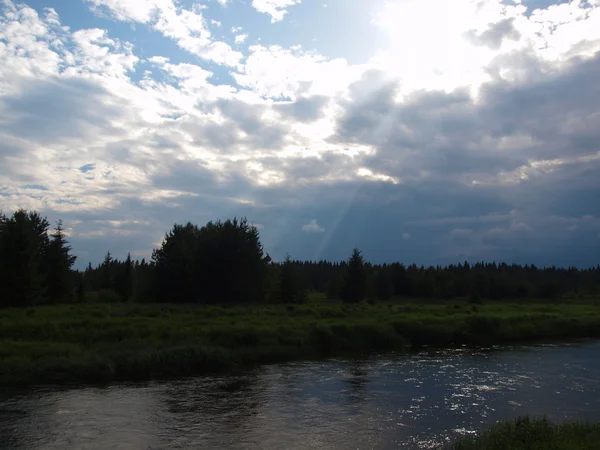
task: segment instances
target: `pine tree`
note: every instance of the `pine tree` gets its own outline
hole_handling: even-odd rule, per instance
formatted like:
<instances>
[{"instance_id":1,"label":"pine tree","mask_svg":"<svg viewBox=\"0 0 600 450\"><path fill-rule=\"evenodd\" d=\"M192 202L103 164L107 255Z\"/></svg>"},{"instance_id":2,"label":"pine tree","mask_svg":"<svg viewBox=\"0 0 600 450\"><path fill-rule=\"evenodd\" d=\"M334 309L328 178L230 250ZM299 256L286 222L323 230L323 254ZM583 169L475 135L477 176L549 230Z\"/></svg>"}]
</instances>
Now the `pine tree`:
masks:
<instances>
[{"instance_id":1,"label":"pine tree","mask_svg":"<svg viewBox=\"0 0 600 450\"><path fill-rule=\"evenodd\" d=\"M118 292L124 301L129 301L132 297L133 281L134 271L134 267L131 258L130 253L128 253L126 260L123 264L123 266L121 269L120 277L118 285Z\"/></svg>"},{"instance_id":2,"label":"pine tree","mask_svg":"<svg viewBox=\"0 0 600 450\"><path fill-rule=\"evenodd\" d=\"M332 274L327 285L326 291L326 295L328 299L333 300L340 298L342 286L344 281L343 275L340 273L339 269L335 269Z\"/></svg>"},{"instance_id":3,"label":"pine tree","mask_svg":"<svg viewBox=\"0 0 600 450\"><path fill-rule=\"evenodd\" d=\"M379 270L377 274L376 281L376 294L378 299L383 300L389 300L394 294L394 285L391 270L386 267Z\"/></svg>"},{"instance_id":4,"label":"pine tree","mask_svg":"<svg viewBox=\"0 0 600 450\"><path fill-rule=\"evenodd\" d=\"M85 287L84 280L85 276L84 274L80 274L79 279L79 283L77 291L77 299L79 303L83 303L85 299Z\"/></svg>"},{"instance_id":5,"label":"pine tree","mask_svg":"<svg viewBox=\"0 0 600 450\"><path fill-rule=\"evenodd\" d=\"M231 220L211 222L199 229L190 223L184 226L176 224L166 236L160 248L153 251L152 261L155 266L155 276L157 297L163 301L225 303L264 301L268 290L270 256L266 255L260 242L258 230L244 218L240 220L235 218Z\"/></svg>"},{"instance_id":6,"label":"pine tree","mask_svg":"<svg viewBox=\"0 0 600 450\"><path fill-rule=\"evenodd\" d=\"M114 290L114 280L112 271L112 267L113 259L110 251L108 251L101 266L101 284L100 288L104 290Z\"/></svg>"},{"instance_id":7,"label":"pine tree","mask_svg":"<svg viewBox=\"0 0 600 450\"><path fill-rule=\"evenodd\" d=\"M69 298L72 294L74 287L71 280L71 268L76 261L76 257L70 254L71 248L64 233L63 222L59 220L50 241L45 257L47 296L48 300L52 303L58 303Z\"/></svg>"},{"instance_id":8,"label":"pine tree","mask_svg":"<svg viewBox=\"0 0 600 450\"><path fill-rule=\"evenodd\" d=\"M342 285L341 294L342 299L346 302L359 302L365 298L367 294L367 273L363 256L359 250L355 248L348 262L343 287Z\"/></svg>"},{"instance_id":9,"label":"pine tree","mask_svg":"<svg viewBox=\"0 0 600 450\"><path fill-rule=\"evenodd\" d=\"M289 255L286 255L286 259L282 265L280 273L280 301L286 303L302 303L306 301L306 291L294 264L291 260Z\"/></svg>"},{"instance_id":10,"label":"pine tree","mask_svg":"<svg viewBox=\"0 0 600 450\"><path fill-rule=\"evenodd\" d=\"M9 306L19 306L39 303L43 297L45 288L44 265L44 257L49 245L49 241L47 233L49 226L47 219L42 217L36 212L28 212L22 209L17 211L9 218L2 216L0 223L0 305Z\"/></svg>"}]
</instances>

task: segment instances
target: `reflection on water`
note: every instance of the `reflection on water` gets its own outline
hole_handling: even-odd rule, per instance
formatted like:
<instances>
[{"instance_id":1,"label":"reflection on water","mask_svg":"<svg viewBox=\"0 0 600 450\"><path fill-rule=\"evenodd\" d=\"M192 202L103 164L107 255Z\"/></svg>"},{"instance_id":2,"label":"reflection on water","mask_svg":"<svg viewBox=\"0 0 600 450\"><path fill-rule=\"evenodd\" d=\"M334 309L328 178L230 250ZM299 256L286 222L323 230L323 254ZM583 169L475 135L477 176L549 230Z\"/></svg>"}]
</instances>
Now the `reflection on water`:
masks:
<instances>
[{"instance_id":1,"label":"reflection on water","mask_svg":"<svg viewBox=\"0 0 600 450\"><path fill-rule=\"evenodd\" d=\"M600 421L600 343L554 345L482 350L431 351L409 356L384 355L365 359L304 362L266 366L250 371L221 376L189 378L176 381L123 385L100 388L38 390L0 400L0 449L159 449L218 448L257 449L438 448L456 436L472 432L498 420L523 414L546 415L555 420L576 419Z\"/></svg>"}]
</instances>

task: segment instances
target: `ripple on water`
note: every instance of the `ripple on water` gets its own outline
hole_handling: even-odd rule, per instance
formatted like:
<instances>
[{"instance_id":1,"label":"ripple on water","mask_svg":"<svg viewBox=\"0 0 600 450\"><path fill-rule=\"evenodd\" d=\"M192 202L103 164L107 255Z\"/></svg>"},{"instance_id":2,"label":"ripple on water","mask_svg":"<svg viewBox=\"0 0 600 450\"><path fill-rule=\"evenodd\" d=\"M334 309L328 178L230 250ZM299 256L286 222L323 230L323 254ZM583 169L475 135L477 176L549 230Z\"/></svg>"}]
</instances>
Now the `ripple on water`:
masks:
<instances>
[{"instance_id":1,"label":"ripple on water","mask_svg":"<svg viewBox=\"0 0 600 450\"><path fill-rule=\"evenodd\" d=\"M549 345L477 350L428 351L415 355L381 355L376 358L303 362L266 366L225 376L187 378L169 382L115 385L106 388L58 389L37 390L0 401L0 449L88 449L173 448L291 449L314 448L334 449L357 448L438 448L458 436L469 434L497 420L524 414L546 414L552 419L600 420L600 344L591 342L583 345Z\"/></svg>"}]
</instances>

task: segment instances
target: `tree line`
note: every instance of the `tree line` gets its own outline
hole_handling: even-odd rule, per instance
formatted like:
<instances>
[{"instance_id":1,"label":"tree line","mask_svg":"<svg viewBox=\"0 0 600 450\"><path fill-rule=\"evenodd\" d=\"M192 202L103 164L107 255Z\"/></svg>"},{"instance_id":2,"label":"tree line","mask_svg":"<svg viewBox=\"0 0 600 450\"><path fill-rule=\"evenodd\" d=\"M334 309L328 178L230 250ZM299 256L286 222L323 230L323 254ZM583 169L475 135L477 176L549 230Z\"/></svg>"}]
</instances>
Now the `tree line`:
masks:
<instances>
[{"instance_id":1,"label":"tree line","mask_svg":"<svg viewBox=\"0 0 600 450\"><path fill-rule=\"evenodd\" d=\"M258 230L244 218L210 222L201 227L191 223L174 225L149 260L115 259L108 251L102 263L94 267L90 263L85 270L72 270L76 260L60 220L52 230L47 219L36 212L18 210L8 217L0 213L0 306L18 306L90 301L113 302L126 301L227 304L268 302L299 303L306 301L308 292L321 292L331 299L341 299L347 302L386 300L393 298L443 299L466 298L475 303L483 299L495 300L600 295L600 266L588 269L545 267L499 263L461 263L455 265L428 267L398 263L386 264L370 264L356 248L347 261L296 261L287 256L281 264L273 261L262 246Z\"/></svg>"}]
</instances>

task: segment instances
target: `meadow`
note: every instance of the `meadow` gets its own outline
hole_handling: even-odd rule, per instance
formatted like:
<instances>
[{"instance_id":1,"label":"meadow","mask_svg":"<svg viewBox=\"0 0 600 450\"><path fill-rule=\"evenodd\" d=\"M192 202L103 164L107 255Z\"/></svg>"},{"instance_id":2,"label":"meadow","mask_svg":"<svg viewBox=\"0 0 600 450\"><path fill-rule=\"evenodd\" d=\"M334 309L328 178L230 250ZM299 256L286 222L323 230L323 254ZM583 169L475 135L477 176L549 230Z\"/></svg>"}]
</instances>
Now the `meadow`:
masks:
<instances>
[{"instance_id":1,"label":"meadow","mask_svg":"<svg viewBox=\"0 0 600 450\"><path fill-rule=\"evenodd\" d=\"M365 352L394 350L407 351L424 346L447 347L600 337L600 302L595 300L503 302L486 302L476 305L458 301L438 301L394 300L385 302L346 304L314 294L308 303L297 305L214 306L130 303L89 303L0 309L0 385L9 386L56 383L102 383L117 380L136 380L189 375L294 359L361 354Z\"/></svg>"},{"instance_id":2,"label":"meadow","mask_svg":"<svg viewBox=\"0 0 600 450\"><path fill-rule=\"evenodd\" d=\"M467 437L454 444L453 450L578 450L595 450L599 448L600 438L600 424L572 422L572 423L554 424L544 418L534 419L527 417L521 417L512 421L501 422L474 437Z\"/></svg>"}]
</instances>

